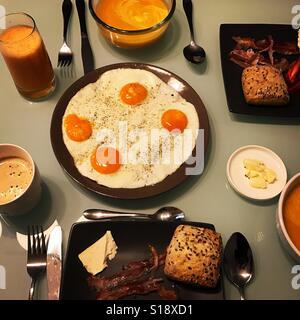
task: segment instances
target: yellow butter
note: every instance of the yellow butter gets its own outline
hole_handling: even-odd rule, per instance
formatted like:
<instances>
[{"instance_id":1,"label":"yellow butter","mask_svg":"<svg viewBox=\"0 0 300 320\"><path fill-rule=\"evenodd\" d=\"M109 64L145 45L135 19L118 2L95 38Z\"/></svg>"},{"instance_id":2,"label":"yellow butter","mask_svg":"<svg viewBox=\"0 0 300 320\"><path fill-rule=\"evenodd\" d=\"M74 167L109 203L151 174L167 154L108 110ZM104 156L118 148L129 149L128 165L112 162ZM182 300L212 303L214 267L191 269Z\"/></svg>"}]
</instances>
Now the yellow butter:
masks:
<instances>
[{"instance_id":1,"label":"yellow butter","mask_svg":"<svg viewBox=\"0 0 300 320\"><path fill-rule=\"evenodd\" d=\"M272 170L268 168L266 168L265 172L266 176L265 179L266 179L268 183L272 183L276 180L276 176L277 177L275 172Z\"/></svg>"},{"instance_id":2,"label":"yellow butter","mask_svg":"<svg viewBox=\"0 0 300 320\"><path fill-rule=\"evenodd\" d=\"M268 184L274 183L276 181L277 177L276 172L271 169L267 168L265 164L261 161L253 159L245 159L243 162L245 172L245 176L249 179L250 186L254 188L265 189L267 188Z\"/></svg>"},{"instance_id":3,"label":"yellow butter","mask_svg":"<svg viewBox=\"0 0 300 320\"><path fill-rule=\"evenodd\" d=\"M249 170L252 170L260 172L264 171L265 167L264 163L260 161L251 159L247 159L245 160L244 161L244 167Z\"/></svg>"},{"instance_id":4,"label":"yellow butter","mask_svg":"<svg viewBox=\"0 0 300 320\"><path fill-rule=\"evenodd\" d=\"M256 177L250 178L250 186L254 188L264 189L267 188L267 183L263 177L262 176L258 176Z\"/></svg>"}]
</instances>

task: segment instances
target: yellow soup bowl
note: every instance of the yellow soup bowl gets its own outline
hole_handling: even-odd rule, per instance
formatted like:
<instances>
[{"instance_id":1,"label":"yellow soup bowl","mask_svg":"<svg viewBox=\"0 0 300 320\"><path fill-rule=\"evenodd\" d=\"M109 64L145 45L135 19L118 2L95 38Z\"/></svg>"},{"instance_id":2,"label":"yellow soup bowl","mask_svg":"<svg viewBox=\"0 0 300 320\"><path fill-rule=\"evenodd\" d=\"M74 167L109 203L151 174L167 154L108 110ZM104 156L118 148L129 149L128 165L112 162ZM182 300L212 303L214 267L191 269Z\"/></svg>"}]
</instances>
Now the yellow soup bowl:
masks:
<instances>
[{"instance_id":1,"label":"yellow soup bowl","mask_svg":"<svg viewBox=\"0 0 300 320\"><path fill-rule=\"evenodd\" d=\"M173 15L176 7L176 0L162 0L166 7L168 11L166 16L162 20L155 24L149 27L141 29L141 28L134 29L134 27L128 28L123 29L109 24L105 21L103 21L100 17L99 11L103 2L108 0L89 0L89 7L90 11L98 26L101 33L107 41L118 47L125 48L138 48L146 46L152 44L162 36L166 30ZM127 20L129 21L134 19L132 13L124 9L125 14L127 14ZM127 1L125 1L119 1L123 3Z\"/></svg>"}]
</instances>

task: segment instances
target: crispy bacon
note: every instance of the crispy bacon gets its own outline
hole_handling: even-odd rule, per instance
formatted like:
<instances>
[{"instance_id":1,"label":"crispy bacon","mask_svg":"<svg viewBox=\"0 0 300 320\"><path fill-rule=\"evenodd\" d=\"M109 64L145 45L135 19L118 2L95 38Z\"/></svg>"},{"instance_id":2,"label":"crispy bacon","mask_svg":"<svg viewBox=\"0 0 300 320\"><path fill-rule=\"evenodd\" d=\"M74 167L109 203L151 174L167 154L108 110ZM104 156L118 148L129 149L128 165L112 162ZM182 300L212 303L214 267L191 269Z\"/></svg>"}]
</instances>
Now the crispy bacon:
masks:
<instances>
[{"instance_id":1,"label":"crispy bacon","mask_svg":"<svg viewBox=\"0 0 300 320\"><path fill-rule=\"evenodd\" d=\"M288 60L286 58L282 58L280 59L275 59L274 63L274 67L280 70L284 73L285 72L289 69L290 64Z\"/></svg>"},{"instance_id":2,"label":"crispy bacon","mask_svg":"<svg viewBox=\"0 0 300 320\"><path fill-rule=\"evenodd\" d=\"M284 55L296 55L300 53L296 42L275 42L274 45L273 50L274 48L274 52Z\"/></svg>"},{"instance_id":3,"label":"crispy bacon","mask_svg":"<svg viewBox=\"0 0 300 320\"><path fill-rule=\"evenodd\" d=\"M260 49L256 46L255 40L253 38L247 37L243 37L235 36L231 38L236 42L236 49L239 49L246 50L250 48L256 49Z\"/></svg>"},{"instance_id":4,"label":"crispy bacon","mask_svg":"<svg viewBox=\"0 0 300 320\"><path fill-rule=\"evenodd\" d=\"M273 40L272 36L268 36L269 44L268 48L267 49L268 55L272 66L274 65L274 61L273 52L274 52L273 48L274 44L274 40Z\"/></svg>"},{"instance_id":5,"label":"crispy bacon","mask_svg":"<svg viewBox=\"0 0 300 320\"><path fill-rule=\"evenodd\" d=\"M248 67L257 64L260 58L260 54L259 53L255 53L252 49L249 49L246 51L238 49L234 49L236 50L231 51L229 55L230 59L230 60L243 67Z\"/></svg>"},{"instance_id":6,"label":"crispy bacon","mask_svg":"<svg viewBox=\"0 0 300 320\"><path fill-rule=\"evenodd\" d=\"M146 276L150 274L150 269L141 265L139 268L132 269L128 269L109 277L105 277L89 276L87 280L89 286L97 291L102 291L111 290L120 286L123 285L133 282Z\"/></svg>"},{"instance_id":7,"label":"crispy bacon","mask_svg":"<svg viewBox=\"0 0 300 320\"><path fill-rule=\"evenodd\" d=\"M267 51L269 46L270 46L270 41L269 37L265 39L256 40L252 38L248 37L240 37L236 36L232 38L236 43L236 45L235 49L239 49L246 50L250 48L263 52L263 51ZM296 42L282 42L274 41L273 45L273 49L275 53L276 53L284 55L294 55L299 54L299 49Z\"/></svg>"},{"instance_id":8,"label":"crispy bacon","mask_svg":"<svg viewBox=\"0 0 300 320\"><path fill-rule=\"evenodd\" d=\"M131 262L127 264L127 265L123 267L123 270L125 270L138 267L138 266L143 265L146 267L149 267L149 265L153 265L153 258L149 258L151 259L146 259L144 260ZM158 262L159 266L163 265L165 263L166 253L164 253L159 255L158 256Z\"/></svg>"},{"instance_id":9,"label":"crispy bacon","mask_svg":"<svg viewBox=\"0 0 300 320\"><path fill-rule=\"evenodd\" d=\"M174 290L170 289L168 289L162 285L161 286L158 291L159 296L164 300L177 300L178 298L177 294Z\"/></svg>"},{"instance_id":10,"label":"crispy bacon","mask_svg":"<svg viewBox=\"0 0 300 320\"><path fill-rule=\"evenodd\" d=\"M232 37L236 44L235 48L229 53L229 57L231 61L244 68L259 64L273 66L285 73L289 68L289 61L284 57L278 55L274 57L274 53L279 53L283 55L299 54L300 53L296 43L292 42L282 42L282 43L274 41L272 36L270 34L267 38L259 40L247 37Z\"/></svg>"},{"instance_id":11,"label":"crispy bacon","mask_svg":"<svg viewBox=\"0 0 300 320\"><path fill-rule=\"evenodd\" d=\"M130 283L131 284L126 284L118 287L111 290L103 290L97 294L97 300L116 300L127 296L136 295L144 295L159 290L163 281L163 279L159 278L148 278L146 281Z\"/></svg>"},{"instance_id":12,"label":"crispy bacon","mask_svg":"<svg viewBox=\"0 0 300 320\"><path fill-rule=\"evenodd\" d=\"M152 264L151 270L157 270L159 266L159 259L158 254L156 250L153 246L149 245L151 246L149 246L152 254L153 266Z\"/></svg>"},{"instance_id":13,"label":"crispy bacon","mask_svg":"<svg viewBox=\"0 0 300 320\"><path fill-rule=\"evenodd\" d=\"M132 262L125 266L122 271L109 277L89 276L87 280L90 287L97 291L110 290L122 285L128 284L130 283L146 277L160 266L164 264L166 255L165 253L160 255L158 255L156 250L153 246L149 246L152 254L151 259Z\"/></svg>"}]
</instances>

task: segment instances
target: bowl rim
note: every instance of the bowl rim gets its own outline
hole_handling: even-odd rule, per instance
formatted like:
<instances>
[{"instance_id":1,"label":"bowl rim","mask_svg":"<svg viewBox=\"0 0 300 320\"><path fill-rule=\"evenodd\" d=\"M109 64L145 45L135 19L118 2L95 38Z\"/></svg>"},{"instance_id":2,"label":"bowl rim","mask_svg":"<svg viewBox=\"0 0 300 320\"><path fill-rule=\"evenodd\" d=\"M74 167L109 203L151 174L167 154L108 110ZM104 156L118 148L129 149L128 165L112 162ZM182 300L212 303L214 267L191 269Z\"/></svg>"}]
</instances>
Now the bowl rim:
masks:
<instances>
[{"instance_id":1,"label":"bowl rim","mask_svg":"<svg viewBox=\"0 0 300 320\"><path fill-rule=\"evenodd\" d=\"M94 0L89 0L89 9L91 14L97 23L101 24L102 26L111 31L117 33L125 35L139 35L144 34L158 30L161 27L166 24L170 20L174 13L176 8L176 0L172 0L172 6L168 14L163 20L149 28L137 30L128 30L120 29L116 27L114 27L106 23L99 18L95 12L93 5Z\"/></svg>"},{"instance_id":2,"label":"bowl rim","mask_svg":"<svg viewBox=\"0 0 300 320\"><path fill-rule=\"evenodd\" d=\"M300 251L295 245L290 238L286 228L285 225L283 217L283 206L289 191L291 191L291 185L298 179L299 179L299 183L298 183L300 186L300 172L296 174L287 182L280 196L278 204L278 215L279 225L286 240L295 253L300 257Z\"/></svg>"}]
</instances>

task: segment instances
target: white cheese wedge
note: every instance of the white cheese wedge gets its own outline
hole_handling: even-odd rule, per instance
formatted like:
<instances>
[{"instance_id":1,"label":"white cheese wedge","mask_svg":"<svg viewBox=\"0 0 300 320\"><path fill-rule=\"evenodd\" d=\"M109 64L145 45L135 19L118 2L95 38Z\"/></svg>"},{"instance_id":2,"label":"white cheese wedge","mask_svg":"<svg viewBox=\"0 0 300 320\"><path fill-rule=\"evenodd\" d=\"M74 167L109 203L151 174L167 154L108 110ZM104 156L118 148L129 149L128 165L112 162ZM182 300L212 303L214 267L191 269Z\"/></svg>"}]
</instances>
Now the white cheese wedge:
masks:
<instances>
[{"instance_id":1,"label":"white cheese wedge","mask_svg":"<svg viewBox=\"0 0 300 320\"><path fill-rule=\"evenodd\" d=\"M107 266L107 259L112 260L115 256L117 252L117 246L112 236L111 231L107 231L104 236L97 241L78 255L79 258L86 270L93 275L95 275L104 270Z\"/></svg>"}]
</instances>

